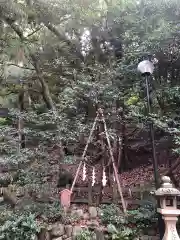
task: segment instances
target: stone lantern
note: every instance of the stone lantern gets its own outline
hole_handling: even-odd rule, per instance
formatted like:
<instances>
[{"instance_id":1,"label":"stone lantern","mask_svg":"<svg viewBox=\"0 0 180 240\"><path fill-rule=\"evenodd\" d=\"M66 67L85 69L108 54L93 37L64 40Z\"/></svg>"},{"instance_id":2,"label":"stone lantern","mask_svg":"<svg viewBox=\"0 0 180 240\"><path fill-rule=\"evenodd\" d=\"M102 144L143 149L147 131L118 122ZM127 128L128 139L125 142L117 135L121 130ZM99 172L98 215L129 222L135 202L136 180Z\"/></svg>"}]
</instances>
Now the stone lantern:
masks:
<instances>
[{"instance_id":1,"label":"stone lantern","mask_svg":"<svg viewBox=\"0 0 180 240\"><path fill-rule=\"evenodd\" d=\"M161 214L162 214L165 224L165 233L163 239L164 240L180 240L180 239L177 232L176 225L178 218L177 218L180 214L180 210L177 209L177 196L180 196L180 192L178 189L174 188L169 177L168 176L164 176L163 178L162 176L162 183L161 187L154 192L155 196L157 197L160 202L160 208L157 209L157 211Z\"/></svg>"}]
</instances>

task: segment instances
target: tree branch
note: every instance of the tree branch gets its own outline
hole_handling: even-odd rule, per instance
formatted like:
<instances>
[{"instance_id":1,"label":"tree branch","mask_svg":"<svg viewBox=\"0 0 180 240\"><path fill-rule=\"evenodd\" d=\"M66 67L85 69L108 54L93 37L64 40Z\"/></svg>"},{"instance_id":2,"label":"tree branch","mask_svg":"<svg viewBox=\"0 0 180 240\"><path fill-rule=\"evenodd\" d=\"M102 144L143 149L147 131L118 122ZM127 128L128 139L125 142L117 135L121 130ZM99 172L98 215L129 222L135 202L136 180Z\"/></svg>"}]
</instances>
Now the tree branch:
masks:
<instances>
[{"instance_id":1,"label":"tree branch","mask_svg":"<svg viewBox=\"0 0 180 240\"><path fill-rule=\"evenodd\" d=\"M46 24L48 23L44 23L47 28L53 33L55 34L53 35L56 35L60 41L64 41L71 49L72 54L73 52L77 54L75 54L76 56L77 57L78 57L83 61L84 58L82 54L78 49L76 45L72 43L72 41L68 39L67 38L65 35L65 34L60 33L60 31L54 26L50 23Z\"/></svg>"},{"instance_id":2,"label":"tree branch","mask_svg":"<svg viewBox=\"0 0 180 240\"><path fill-rule=\"evenodd\" d=\"M36 70L37 75L42 87L42 95L45 102L49 110L50 109L55 110L55 108L52 98L51 99L49 88L43 77L43 75L40 68L38 60L34 54L31 54L31 58L33 62L33 64Z\"/></svg>"},{"instance_id":3,"label":"tree branch","mask_svg":"<svg viewBox=\"0 0 180 240\"><path fill-rule=\"evenodd\" d=\"M30 56L32 60L34 67L40 83L41 83L42 89L42 95L44 100L46 104L48 109L50 109L55 110L55 106L54 106L52 98L51 99L49 88L45 81L43 77L43 75L41 71L37 57L32 53L30 53ZM14 22L14 21L7 19L5 19L5 20L10 27L14 30L19 37L21 41L27 40L26 39L23 34L23 33L19 27Z\"/></svg>"},{"instance_id":4,"label":"tree branch","mask_svg":"<svg viewBox=\"0 0 180 240\"><path fill-rule=\"evenodd\" d=\"M39 31L44 27L42 26L38 28L33 31L32 33L28 34L27 38L31 37L31 36Z\"/></svg>"},{"instance_id":5,"label":"tree branch","mask_svg":"<svg viewBox=\"0 0 180 240\"><path fill-rule=\"evenodd\" d=\"M39 93L40 95L41 92L35 89L30 88L26 91L37 93Z\"/></svg>"},{"instance_id":6,"label":"tree branch","mask_svg":"<svg viewBox=\"0 0 180 240\"><path fill-rule=\"evenodd\" d=\"M35 71L37 71L33 68L32 68L20 66L17 64L10 63L5 65L10 66L15 66L19 68L24 69ZM3 65L5 63L0 63L0 65Z\"/></svg>"},{"instance_id":7,"label":"tree branch","mask_svg":"<svg viewBox=\"0 0 180 240\"><path fill-rule=\"evenodd\" d=\"M21 41L25 40L25 38L23 34L23 33L18 26L18 25L15 24L15 22L8 18L4 18L4 19L8 25L12 28L19 37L21 40Z\"/></svg>"}]
</instances>

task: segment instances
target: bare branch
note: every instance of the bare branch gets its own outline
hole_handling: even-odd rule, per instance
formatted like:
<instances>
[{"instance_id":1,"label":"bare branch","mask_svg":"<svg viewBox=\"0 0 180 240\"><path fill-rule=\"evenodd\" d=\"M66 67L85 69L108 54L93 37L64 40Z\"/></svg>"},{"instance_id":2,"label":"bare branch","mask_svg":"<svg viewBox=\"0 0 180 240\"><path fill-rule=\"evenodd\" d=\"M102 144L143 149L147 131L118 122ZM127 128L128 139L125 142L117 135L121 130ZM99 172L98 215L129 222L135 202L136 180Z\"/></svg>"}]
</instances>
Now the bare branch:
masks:
<instances>
[{"instance_id":1,"label":"bare branch","mask_svg":"<svg viewBox=\"0 0 180 240\"><path fill-rule=\"evenodd\" d=\"M14 21L8 18L4 18L4 19L7 23L7 25L8 23L10 27L14 30L21 40L21 41L25 40L25 38L22 31L20 29L18 25L16 25Z\"/></svg>"},{"instance_id":2,"label":"bare branch","mask_svg":"<svg viewBox=\"0 0 180 240\"><path fill-rule=\"evenodd\" d=\"M31 37L31 36L39 31L44 27L42 26L38 28L33 31L32 33L28 34L27 38Z\"/></svg>"},{"instance_id":3,"label":"bare branch","mask_svg":"<svg viewBox=\"0 0 180 240\"><path fill-rule=\"evenodd\" d=\"M35 71L37 71L33 68L25 67L17 65L17 64L10 63L5 65L10 66L15 66L19 68L24 69ZM0 63L2 65L5 63Z\"/></svg>"}]
</instances>

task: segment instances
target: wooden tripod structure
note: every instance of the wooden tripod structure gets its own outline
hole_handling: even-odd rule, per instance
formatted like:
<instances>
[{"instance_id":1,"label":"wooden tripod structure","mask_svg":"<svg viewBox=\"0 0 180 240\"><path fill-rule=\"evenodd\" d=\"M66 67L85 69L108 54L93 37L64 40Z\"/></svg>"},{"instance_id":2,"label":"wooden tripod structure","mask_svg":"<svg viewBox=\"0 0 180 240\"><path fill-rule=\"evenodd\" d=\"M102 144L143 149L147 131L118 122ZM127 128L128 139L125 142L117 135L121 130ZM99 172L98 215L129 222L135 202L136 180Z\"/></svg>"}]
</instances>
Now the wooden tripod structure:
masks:
<instances>
[{"instance_id":1,"label":"wooden tripod structure","mask_svg":"<svg viewBox=\"0 0 180 240\"><path fill-rule=\"evenodd\" d=\"M74 180L71 187L70 191L72 194L75 185L81 168L84 161L85 161L85 157L90 141L91 143L92 136L96 126L98 120L101 120L104 126L104 129L107 142L108 146L108 148L110 155L111 162L113 167L114 175L115 179L117 183L118 191L120 195L123 208L124 213L126 214L127 211L126 206L123 195L121 185L119 178L117 169L116 164L114 158L112 149L109 136L105 119L102 108L98 109L96 118L95 119L88 139L84 150L82 155L81 160L78 166Z\"/></svg>"}]
</instances>

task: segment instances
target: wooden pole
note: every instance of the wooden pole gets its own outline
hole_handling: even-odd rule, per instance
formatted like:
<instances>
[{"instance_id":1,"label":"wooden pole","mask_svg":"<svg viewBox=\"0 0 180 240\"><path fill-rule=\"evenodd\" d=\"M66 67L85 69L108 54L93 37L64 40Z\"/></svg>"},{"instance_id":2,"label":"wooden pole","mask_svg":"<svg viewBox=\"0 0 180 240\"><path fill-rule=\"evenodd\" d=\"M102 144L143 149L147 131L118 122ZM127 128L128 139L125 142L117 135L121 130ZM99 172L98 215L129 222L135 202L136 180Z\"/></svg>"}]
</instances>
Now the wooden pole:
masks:
<instances>
[{"instance_id":1,"label":"wooden pole","mask_svg":"<svg viewBox=\"0 0 180 240\"><path fill-rule=\"evenodd\" d=\"M112 195L113 203L117 203L117 185L115 181L112 181Z\"/></svg>"},{"instance_id":2,"label":"wooden pole","mask_svg":"<svg viewBox=\"0 0 180 240\"><path fill-rule=\"evenodd\" d=\"M124 213L126 214L127 212L126 206L123 195L121 186L118 175L117 169L116 167L114 158L111 145L108 132L107 130L107 126L105 120L102 109L99 109L98 111L101 117L102 122L103 120L105 132L107 140L108 145L111 158L114 172L115 177L117 184L118 189L121 199Z\"/></svg>"},{"instance_id":3,"label":"wooden pole","mask_svg":"<svg viewBox=\"0 0 180 240\"><path fill-rule=\"evenodd\" d=\"M20 153L21 147L22 131L21 133L21 116L19 116L18 121L18 139L19 137L18 146L18 155ZM21 113L20 112L20 114L21 114Z\"/></svg>"},{"instance_id":4,"label":"wooden pole","mask_svg":"<svg viewBox=\"0 0 180 240\"><path fill-rule=\"evenodd\" d=\"M93 201L92 194L92 186L91 181L88 181L88 205L91 206L92 206Z\"/></svg>"},{"instance_id":5,"label":"wooden pole","mask_svg":"<svg viewBox=\"0 0 180 240\"><path fill-rule=\"evenodd\" d=\"M82 164L84 160L84 158L86 154L88 147L89 144L91 140L92 136L93 133L96 125L96 123L98 119L98 112L97 115L94 121L89 137L84 150L82 155L81 160L79 164L78 168L76 172L76 174L71 187L70 191L72 192L74 188L75 184L77 180L77 178L79 174Z\"/></svg>"}]
</instances>

